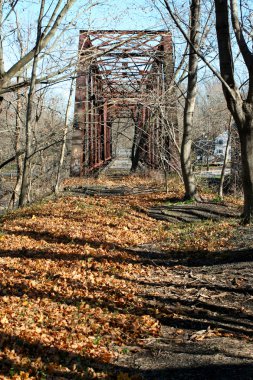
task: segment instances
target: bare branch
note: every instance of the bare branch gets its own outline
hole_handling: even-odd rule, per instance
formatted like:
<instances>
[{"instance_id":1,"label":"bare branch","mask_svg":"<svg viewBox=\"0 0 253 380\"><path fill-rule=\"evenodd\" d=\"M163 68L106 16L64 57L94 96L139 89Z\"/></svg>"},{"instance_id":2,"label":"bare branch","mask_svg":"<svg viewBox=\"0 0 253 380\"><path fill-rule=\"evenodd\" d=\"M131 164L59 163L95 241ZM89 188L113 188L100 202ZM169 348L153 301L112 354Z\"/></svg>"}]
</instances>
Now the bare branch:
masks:
<instances>
[{"instance_id":1,"label":"bare branch","mask_svg":"<svg viewBox=\"0 0 253 380\"><path fill-rule=\"evenodd\" d=\"M235 96L234 93L226 81L222 76L208 61L200 52L199 49L196 49L191 42L188 35L186 33L178 21L173 12L170 5L169 4L168 0L161 0L165 6L169 13L171 17L189 45L191 46L193 50L198 56L207 66L212 72L226 88L232 98L236 97Z\"/></svg>"},{"instance_id":2,"label":"bare branch","mask_svg":"<svg viewBox=\"0 0 253 380\"><path fill-rule=\"evenodd\" d=\"M239 20L238 15L238 11L237 0L230 0L231 10L231 15L232 23L237 42L242 55L246 65L249 72L249 74L252 70L253 59L253 55L249 49L244 37L242 29Z\"/></svg>"}]
</instances>

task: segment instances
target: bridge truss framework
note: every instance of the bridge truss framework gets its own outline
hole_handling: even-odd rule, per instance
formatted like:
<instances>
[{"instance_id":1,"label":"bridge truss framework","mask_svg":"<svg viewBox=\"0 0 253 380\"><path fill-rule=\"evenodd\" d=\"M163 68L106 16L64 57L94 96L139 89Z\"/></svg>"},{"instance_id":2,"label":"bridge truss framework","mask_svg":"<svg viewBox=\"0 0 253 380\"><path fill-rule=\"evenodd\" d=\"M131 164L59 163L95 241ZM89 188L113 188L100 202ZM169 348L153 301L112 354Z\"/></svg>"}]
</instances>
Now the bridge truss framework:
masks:
<instances>
[{"instance_id":1,"label":"bridge truss framework","mask_svg":"<svg viewBox=\"0 0 253 380\"><path fill-rule=\"evenodd\" d=\"M176 104L175 93L173 85L173 75L174 69L171 32L165 31L137 31L99 30L97 31L81 31L79 41L79 61L76 84L75 109L75 116L72 143L71 174L75 176L89 175L92 171L103 166L112 159L112 125L116 118L130 118L134 126L134 133L131 156L133 170L137 168L139 161L153 169L165 164L168 170L173 170L176 164L175 144L178 135L177 130Z\"/></svg>"}]
</instances>

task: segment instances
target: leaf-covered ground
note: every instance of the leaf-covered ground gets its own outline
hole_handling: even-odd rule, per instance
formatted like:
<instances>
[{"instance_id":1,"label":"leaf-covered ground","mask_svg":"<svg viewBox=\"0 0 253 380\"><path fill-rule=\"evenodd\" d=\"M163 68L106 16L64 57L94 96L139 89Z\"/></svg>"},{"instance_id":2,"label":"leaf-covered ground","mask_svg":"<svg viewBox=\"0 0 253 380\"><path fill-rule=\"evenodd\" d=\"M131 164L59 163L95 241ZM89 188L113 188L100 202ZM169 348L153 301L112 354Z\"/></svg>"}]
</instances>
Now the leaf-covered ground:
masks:
<instances>
[{"instance_id":1,"label":"leaf-covered ground","mask_svg":"<svg viewBox=\"0 0 253 380\"><path fill-rule=\"evenodd\" d=\"M162 337L164 320L169 320L175 328L174 334L181 336L188 329L178 328L178 319L183 318L178 310L166 307L166 301L152 284L170 293L172 284L168 284L168 273L172 282L176 273L180 272L177 282L181 284L179 299L190 297L192 293L185 290L189 281L211 282L211 278L197 278L186 268L183 254L188 253L187 260L200 260L203 254L209 260L208 254L231 250L235 244L233 238L237 234L238 222L234 220L186 224L175 224L153 220L144 211L149 207L182 195L182 188L171 184L169 194L162 192L146 194L107 197L65 196L7 214L2 220L0 242L0 379L77 379L100 378L124 380L141 378L141 374L127 374L129 354L145 349L148 341ZM225 332L212 326L199 333L191 341L206 339L215 336L226 336ZM135 185L143 185L142 181L135 179ZM160 302L153 301L159 296ZM153 184L145 183L146 187Z\"/></svg>"}]
</instances>

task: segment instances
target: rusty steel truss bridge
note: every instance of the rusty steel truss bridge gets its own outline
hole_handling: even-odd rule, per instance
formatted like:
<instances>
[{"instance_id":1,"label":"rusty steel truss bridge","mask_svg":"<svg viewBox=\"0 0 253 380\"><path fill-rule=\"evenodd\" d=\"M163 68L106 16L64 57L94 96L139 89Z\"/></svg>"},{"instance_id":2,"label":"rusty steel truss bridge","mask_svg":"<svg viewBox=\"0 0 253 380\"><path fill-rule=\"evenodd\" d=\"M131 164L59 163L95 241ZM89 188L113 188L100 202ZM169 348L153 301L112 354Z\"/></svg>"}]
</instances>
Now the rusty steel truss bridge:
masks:
<instances>
[{"instance_id":1,"label":"rusty steel truss bridge","mask_svg":"<svg viewBox=\"0 0 253 380\"><path fill-rule=\"evenodd\" d=\"M126 157L131 163L131 170L136 170L139 165L153 168L166 167L169 171L174 170L177 163L176 145L178 139L175 90L173 84L174 68L171 33L166 31L95 30L97 31L81 31L79 41L79 60L76 84L75 111L72 142L71 175L76 176L88 175L100 168L104 167L117 156Z\"/></svg>"}]
</instances>

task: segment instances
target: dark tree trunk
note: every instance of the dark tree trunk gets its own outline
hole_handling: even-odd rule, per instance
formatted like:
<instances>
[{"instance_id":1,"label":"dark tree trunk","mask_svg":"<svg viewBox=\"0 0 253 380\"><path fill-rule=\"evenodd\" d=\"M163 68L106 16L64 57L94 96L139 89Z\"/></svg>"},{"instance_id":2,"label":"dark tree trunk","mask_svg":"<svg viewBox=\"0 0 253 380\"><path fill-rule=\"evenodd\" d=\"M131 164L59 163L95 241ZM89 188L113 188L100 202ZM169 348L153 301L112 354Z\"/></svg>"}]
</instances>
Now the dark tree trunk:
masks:
<instances>
[{"instance_id":1,"label":"dark tree trunk","mask_svg":"<svg viewBox=\"0 0 253 380\"><path fill-rule=\"evenodd\" d=\"M244 224L252 222L253 218L253 113L251 113L251 119L247 118L246 121L247 124L242 128L239 128L239 133L241 148L242 174L242 183L244 195L244 206L242 216L242 220Z\"/></svg>"},{"instance_id":2,"label":"dark tree trunk","mask_svg":"<svg viewBox=\"0 0 253 380\"><path fill-rule=\"evenodd\" d=\"M131 172L135 172L137 170L139 163L142 150L143 152L144 147L144 143L145 139L144 136L144 131L141 131L141 136L139 136L138 143L135 139L132 149L131 161L132 160Z\"/></svg>"},{"instance_id":3,"label":"dark tree trunk","mask_svg":"<svg viewBox=\"0 0 253 380\"><path fill-rule=\"evenodd\" d=\"M237 126L239 134L241 149L242 175L242 183L244 195L244 206L242 216L242 220L245 225L253 221L253 57L251 52L248 48L243 35L243 31L238 18L237 9L237 1L230 0L230 10L232 23L237 43L248 71L249 77L248 92L247 99L244 99L243 95L236 86L234 76L234 66L231 43L231 37L229 23L229 9L228 0L215 0L216 22L217 42L218 40L220 67L221 73L224 80L223 87L224 95L226 99L228 108L233 116Z\"/></svg>"},{"instance_id":4,"label":"dark tree trunk","mask_svg":"<svg viewBox=\"0 0 253 380\"><path fill-rule=\"evenodd\" d=\"M133 116L133 119L135 127L133 143L131 153L131 159L132 163L131 168L131 172L135 172L137 169L139 164L141 153L143 152L144 148L145 139L146 133L144 129L145 129L145 125L143 124L142 111L140 107L141 106L138 106L136 115Z\"/></svg>"}]
</instances>

